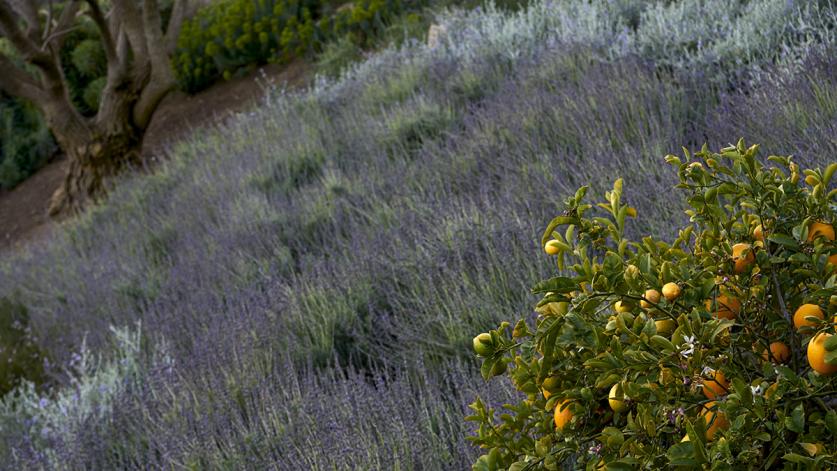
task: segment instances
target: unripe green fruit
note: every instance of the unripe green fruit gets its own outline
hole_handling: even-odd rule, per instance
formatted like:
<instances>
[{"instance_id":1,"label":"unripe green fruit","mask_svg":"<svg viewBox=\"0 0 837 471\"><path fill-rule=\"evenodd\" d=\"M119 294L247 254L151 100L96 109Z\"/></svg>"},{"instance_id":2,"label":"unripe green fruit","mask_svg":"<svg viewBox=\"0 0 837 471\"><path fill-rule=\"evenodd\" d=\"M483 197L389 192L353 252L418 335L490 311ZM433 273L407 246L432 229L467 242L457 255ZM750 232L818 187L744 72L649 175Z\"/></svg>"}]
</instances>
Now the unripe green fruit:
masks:
<instances>
[{"instance_id":1,"label":"unripe green fruit","mask_svg":"<svg viewBox=\"0 0 837 471\"><path fill-rule=\"evenodd\" d=\"M478 355L483 356L490 356L493 352L493 342L490 334L486 333L482 333L473 338L473 346L474 350Z\"/></svg>"}]
</instances>

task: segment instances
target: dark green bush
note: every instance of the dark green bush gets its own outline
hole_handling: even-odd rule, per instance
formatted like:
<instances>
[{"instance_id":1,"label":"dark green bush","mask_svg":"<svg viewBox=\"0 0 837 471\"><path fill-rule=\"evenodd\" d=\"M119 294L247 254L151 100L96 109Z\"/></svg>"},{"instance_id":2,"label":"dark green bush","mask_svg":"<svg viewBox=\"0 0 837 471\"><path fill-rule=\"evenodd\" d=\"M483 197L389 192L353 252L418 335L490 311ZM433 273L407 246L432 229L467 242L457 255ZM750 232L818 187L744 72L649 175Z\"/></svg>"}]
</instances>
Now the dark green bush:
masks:
<instances>
[{"instance_id":1,"label":"dark green bush","mask_svg":"<svg viewBox=\"0 0 837 471\"><path fill-rule=\"evenodd\" d=\"M204 7L190 20L184 23L178 41L178 46L174 60L181 85L187 91L194 92L204 88L220 77L228 78L239 68L249 64L264 63L271 59L285 58L302 53L312 44L314 28L312 10L318 2L307 0L221 0Z\"/></svg>"},{"instance_id":2,"label":"dark green bush","mask_svg":"<svg viewBox=\"0 0 837 471\"><path fill-rule=\"evenodd\" d=\"M10 189L43 166L49 159L56 149L55 143L42 117L32 105L0 92L0 189Z\"/></svg>"},{"instance_id":3,"label":"dark green bush","mask_svg":"<svg viewBox=\"0 0 837 471\"><path fill-rule=\"evenodd\" d=\"M33 343L30 335L28 310L23 305L3 297L0 300L0 397L10 391L24 379L39 384L45 379L43 364L43 357L38 346Z\"/></svg>"},{"instance_id":4,"label":"dark green bush","mask_svg":"<svg viewBox=\"0 0 837 471\"><path fill-rule=\"evenodd\" d=\"M243 66L271 62L287 62L296 57L308 56L321 51L331 43L342 39L344 47L348 42L358 47L366 47L371 39L384 32L390 20L405 10L401 0L362 0L340 6L327 2L308 0L221 0L201 9L194 18L184 24L178 42L178 48L174 57L175 67L182 87L189 92L196 92L222 77L229 80Z\"/></svg>"}]
</instances>

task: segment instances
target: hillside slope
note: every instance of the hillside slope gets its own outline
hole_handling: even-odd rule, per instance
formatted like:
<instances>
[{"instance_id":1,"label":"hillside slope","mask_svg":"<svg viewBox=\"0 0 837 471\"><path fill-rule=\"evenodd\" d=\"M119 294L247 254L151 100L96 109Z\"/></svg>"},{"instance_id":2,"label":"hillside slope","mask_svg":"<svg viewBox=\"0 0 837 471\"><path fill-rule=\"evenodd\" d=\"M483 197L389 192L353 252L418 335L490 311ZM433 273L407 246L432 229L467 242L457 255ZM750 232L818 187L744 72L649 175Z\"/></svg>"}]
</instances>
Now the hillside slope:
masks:
<instances>
[{"instance_id":1,"label":"hillside slope","mask_svg":"<svg viewBox=\"0 0 837 471\"><path fill-rule=\"evenodd\" d=\"M538 245L542 229L568 193L584 183L601 189L624 176L630 203L640 209L636 232L667 233L685 217L668 199L674 179L662 155L706 142L714 148L743 136L769 153L793 154L804 162L825 165L837 151L837 63L834 45L837 9L828 2L761 1L593 2L537 2L519 15L505 16L492 9L440 14L449 34L443 46L432 50L419 44L378 54L334 82L322 81L305 93L273 93L258 110L240 115L220 129L203 131L173 147L175 158L152 176L127 180L110 198L48 244L0 263L0 293L28 307L36 340L49 354L55 369L72 364L83 394L6 401L0 409L0 451L14 458L8 465L84 468L464 469L480 454L467 441L466 405L478 394L497 405L512 393L481 381L469 345L473 334L533 308L528 287L554 270ZM79 366L78 352L83 349L115 360ZM124 330L116 343L110 325Z\"/></svg>"}]
</instances>

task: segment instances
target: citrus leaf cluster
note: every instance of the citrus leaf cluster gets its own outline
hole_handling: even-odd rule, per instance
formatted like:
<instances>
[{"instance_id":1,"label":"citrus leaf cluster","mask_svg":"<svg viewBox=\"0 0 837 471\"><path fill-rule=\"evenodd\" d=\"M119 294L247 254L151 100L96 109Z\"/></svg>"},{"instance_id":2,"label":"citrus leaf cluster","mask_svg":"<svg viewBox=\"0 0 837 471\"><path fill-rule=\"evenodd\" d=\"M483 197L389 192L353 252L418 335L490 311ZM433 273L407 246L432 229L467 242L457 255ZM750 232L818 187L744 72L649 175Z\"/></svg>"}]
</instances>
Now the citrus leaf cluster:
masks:
<instances>
[{"instance_id":1,"label":"citrus leaf cluster","mask_svg":"<svg viewBox=\"0 0 837 471\"><path fill-rule=\"evenodd\" d=\"M473 469L557 469L567 465L580 469L835 469L837 462L837 257L834 227L836 190L830 190L837 163L822 169L801 169L790 157L768 156L765 163L758 158L758 146L741 142L712 153L706 146L694 154L683 148L683 157L665 156L677 171L690 222L669 243L650 237L629 241L624 228L638 211L625 202L622 180L617 180L602 202L586 203L586 186L564 202L565 211L548 225L542 240L544 251L555 260L559 275L535 284L533 292L543 296L535 308L537 319L521 319L509 333L509 322L474 339L474 348L483 363L482 376L507 378L521 394L521 402L493 408L479 397L471 406L477 430L470 440L485 450Z\"/></svg>"}]
</instances>

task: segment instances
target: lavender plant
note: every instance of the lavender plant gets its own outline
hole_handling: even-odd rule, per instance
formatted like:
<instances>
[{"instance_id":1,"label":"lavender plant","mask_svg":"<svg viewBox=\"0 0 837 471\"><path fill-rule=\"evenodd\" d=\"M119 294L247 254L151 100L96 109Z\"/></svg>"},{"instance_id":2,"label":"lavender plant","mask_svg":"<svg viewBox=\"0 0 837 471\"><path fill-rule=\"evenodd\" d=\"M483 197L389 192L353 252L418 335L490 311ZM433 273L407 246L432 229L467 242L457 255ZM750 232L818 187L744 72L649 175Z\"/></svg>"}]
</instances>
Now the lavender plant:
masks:
<instances>
[{"instance_id":1,"label":"lavender plant","mask_svg":"<svg viewBox=\"0 0 837 471\"><path fill-rule=\"evenodd\" d=\"M638 48L645 2L533 2L528 9L512 15L492 9L443 13L449 34L446 45L432 50L412 43L378 53L334 80L324 78L309 90L294 93L275 88L257 108L170 147L170 158L152 175L125 179L107 201L55 233L51 239L0 259L0 296L15 295L28 308L32 330L60 373L84 340L92 353L114 358L110 325L125 326L140 320L150 349L163 338L175 367L155 369L143 354L144 376L139 386L120 390L106 415L85 418L83 426L49 448L69 468L97 468L462 469L482 454L467 442L466 405L476 394L495 405L518 400L514 392L483 382L474 360L464 356L474 332L492 327L512 313L531 314L530 285L551 273L547 262L528 256L539 247L540 224L559 208L541 195L568 195L584 183L601 192L620 174L628 186L645 189L628 202L646 216L631 231L660 235L683 223L670 216L668 191L677 176L658 159L679 145L720 147L744 134L770 152L795 155L821 167L834 144L834 44L825 31L835 8L821 2L816 17L802 7L784 11L785 17L805 21L813 36L799 36L792 30L772 30L789 55L806 59L792 63L760 53L733 67L707 71L692 55L684 55L676 68L651 49ZM11 468L48 467L19 430L12 429L2 437ZM56 379L52 395L69 386ZM757 21L743 14L738 22Z\"/></svg>"}]
</instances>

